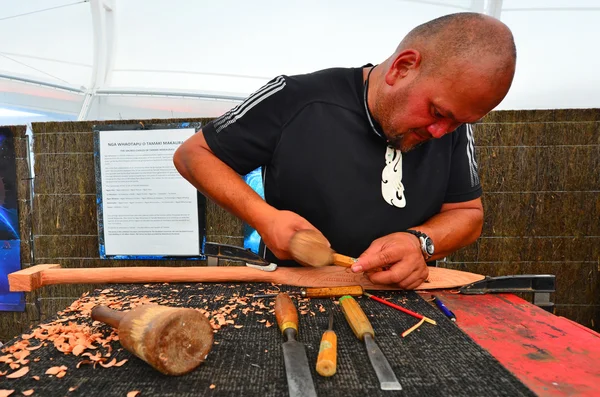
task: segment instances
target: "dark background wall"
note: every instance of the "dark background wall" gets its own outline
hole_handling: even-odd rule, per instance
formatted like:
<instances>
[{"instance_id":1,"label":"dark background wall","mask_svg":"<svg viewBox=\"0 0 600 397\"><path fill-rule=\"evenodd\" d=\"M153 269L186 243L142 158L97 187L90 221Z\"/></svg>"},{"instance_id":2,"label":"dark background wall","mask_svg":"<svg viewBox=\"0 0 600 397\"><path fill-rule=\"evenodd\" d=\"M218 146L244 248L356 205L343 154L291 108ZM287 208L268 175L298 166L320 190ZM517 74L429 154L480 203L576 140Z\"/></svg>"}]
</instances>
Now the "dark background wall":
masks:
<instances>
[{"instance_id":1,"label":"dark background wall","mask_svg":"<svg viewBox=\"0 0 600 397\"><path fill-rule=\"evenodd\" d=\"M600 263L600 110L544 110L540 111L494 111L474 127L481 178L484 189L485 224L482 236L476 243L450 256L442 266L493 276L497 275L550 273L557 275L557 291L553 296L557 313L592 328L600 329L600 294L598 278ZM198 261L99 260L96 209L92 125L139 122L134 120L112 122L33 123L35 171L34 201L30 207L27 176L26 143L18 151L18 172L24 181L19 189L23 269L31 265L31 251L35 263L59 263L64 267L151 266L178 266L199 265ZM0 313L0 341L5 341L45 318L64 308L93 286L89 285L47 287L27 295L27 310L23 313ZM207 205L207 241L243 245L243 224L208 200ZM209 119L162 120L143 120L145 124L187 121L199 121L206 123ZM25 143L25 128L15 126L14 131Z\"/></svg>"},{"instance_id":2,"label":"dark background wall","mask_svg":"<svg viewBox=\"0 0 600 397\"><path fill-rule=\"evenodd\" d=\"M449 257L446 266L491 276L517 274L556 274L557 289L552 299L556 304L556 313L598 330L600 326L600 285L598 277L600 262L600 110L578 110L501 111L491 113L475 129L475 139L484 193L482 198L485 210L485 221L482 236L477 242Z\"/></svg>"}]
</instances>

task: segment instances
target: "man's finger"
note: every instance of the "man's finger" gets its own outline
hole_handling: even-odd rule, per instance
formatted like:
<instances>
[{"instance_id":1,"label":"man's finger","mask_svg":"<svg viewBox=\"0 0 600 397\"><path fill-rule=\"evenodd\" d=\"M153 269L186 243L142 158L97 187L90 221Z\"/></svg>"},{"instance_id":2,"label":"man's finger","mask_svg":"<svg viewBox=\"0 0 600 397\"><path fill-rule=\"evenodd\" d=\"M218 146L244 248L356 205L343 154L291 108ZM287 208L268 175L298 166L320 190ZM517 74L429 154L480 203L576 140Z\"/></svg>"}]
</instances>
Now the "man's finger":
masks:
<instances>
[{"instance_id":1,"label":"man's finger","mask_svg":"<svg viewBox=\"0 0 600 397\"><path fill-rule=\"evenodd\" d=\"M382 249L377 251L369 254L365 254L360 256L355 264L351 268L353 272L361 272L384 267L396 262L400 260L401 258L396 257L394 253L390 250Z\"/></svg>"},{"instance_id":2,"label":"man's finger","mask_svg":"<svg viewBox=\"0 0 600 397\"><path fill-rule=\"evenodd\" d=\"M390 270L386 270L374 273L368 276L369 280L375 284L399 284L405 280L411 274L412 270L404 266L398 265L394 265Z\"/></svg>"},{"instance_id":3,"label":"man's finger","mask_svg":"<svg viewBox=\"0 0 600 397\"><path fill-rule=\"evenodd\" d=\"M424 282L427 278L430 270L426 267L412 273L403 281L398 285L402 288L406 290L411 290L416 288Z\"/></svg>"},{"instance_id":4,"label":"man's finger","mask_svg":"<svg viewBox=\"0 0 600 397\"><path fill-rule=\"evenodd\" d=\"M415 288L421 284L423 279L422 275L418 272L413 272L411 274L398 284L402 289L407 290L411 290Z\"/></svg>"}]
</instances>

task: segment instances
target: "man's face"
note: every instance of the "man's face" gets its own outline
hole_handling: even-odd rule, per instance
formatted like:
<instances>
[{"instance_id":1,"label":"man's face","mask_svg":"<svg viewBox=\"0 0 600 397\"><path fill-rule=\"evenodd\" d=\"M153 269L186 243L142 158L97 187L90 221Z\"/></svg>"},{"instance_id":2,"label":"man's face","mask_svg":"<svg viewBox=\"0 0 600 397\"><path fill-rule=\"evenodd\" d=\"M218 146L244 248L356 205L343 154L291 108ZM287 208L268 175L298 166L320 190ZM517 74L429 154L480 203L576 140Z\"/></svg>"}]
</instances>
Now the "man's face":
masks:
<instances>
[{"instance_id":1,"label":"man's face","mask_svg":"<svg viewBox=\"0 0 600 397\"><path fill-rule=\"evenodd\" d=\"M375 105L375 117L380 124L390 144L401 151L406 152L431 139L439 138L453 131L464 123L471 123L480 119L497 105L505 94L489 84L475 82L482 80L477 78L472 74L465 73L453 77L419 76L416 72L412 75L398 81L392 86L379 93ZM464 79L464 75L470 75L472 79Z\"/></svg>"}]
</instances>

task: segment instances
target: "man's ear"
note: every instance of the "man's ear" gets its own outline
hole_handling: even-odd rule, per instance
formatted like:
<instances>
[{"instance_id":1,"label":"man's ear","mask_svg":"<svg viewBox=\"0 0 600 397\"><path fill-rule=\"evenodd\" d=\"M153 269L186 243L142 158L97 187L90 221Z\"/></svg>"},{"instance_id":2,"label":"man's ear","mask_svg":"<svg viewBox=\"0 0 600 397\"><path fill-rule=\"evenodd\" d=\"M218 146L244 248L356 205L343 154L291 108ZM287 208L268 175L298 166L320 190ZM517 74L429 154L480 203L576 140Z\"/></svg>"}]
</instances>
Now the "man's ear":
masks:
<instances>
[{"instance_id":1,"label":"man's ear","mask_svg":"<svg viewBox=\"0 0 600 397\"><path fill-rule=\"evenodd\" d=\"M410 49L406 49L396 55L392 63L385 76L385 80L388 85L394 85L399 80L408 76L411 71L414 71L420 67L421 59L421 55L418 50Z\"/></svg>"}]
</instances>

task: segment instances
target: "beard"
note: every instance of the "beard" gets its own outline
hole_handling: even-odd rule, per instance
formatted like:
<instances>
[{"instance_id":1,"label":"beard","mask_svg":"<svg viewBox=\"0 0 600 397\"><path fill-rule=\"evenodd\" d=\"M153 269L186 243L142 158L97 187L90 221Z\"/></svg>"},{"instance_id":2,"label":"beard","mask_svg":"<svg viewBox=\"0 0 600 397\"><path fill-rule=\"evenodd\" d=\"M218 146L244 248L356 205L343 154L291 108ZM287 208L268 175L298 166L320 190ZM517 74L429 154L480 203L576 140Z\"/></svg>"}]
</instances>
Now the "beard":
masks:
<instances>
[{"instance_id":1,"label":"beard","mask_svg":"<svg viewBox=\"0 0 600 397\"><path fill-rule=\"evenodd\" d=\"M432 138L427 138L419 140L415 139L413 132L421 136L424 134L418 134L415 130L411 129L404 132L396 133L388 133L384 128L384 133L387 139L388 144L398 150L402 153L406 153L420 146Z\"/></svg>"},{"instance_id":2,"label":"beard","mask_svg":"<svg viewBox=\"0 0 600 397\"><path fill-rule=\"evenodd\" d=\"M391 126L394 115L398 112L406 113L408 101L412 93L414 80L406 89L405 95L396 100L393 104L386 102L375 102L374 107L379 120L377 120L381 127L389 145L404 153L408 152L418 147L432 138L432 136L426 130L414 128L410 128L403 130L397 130ZM377 96L382 96L379 92Z\"/></svg>"}]
</instances>

